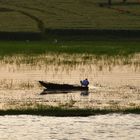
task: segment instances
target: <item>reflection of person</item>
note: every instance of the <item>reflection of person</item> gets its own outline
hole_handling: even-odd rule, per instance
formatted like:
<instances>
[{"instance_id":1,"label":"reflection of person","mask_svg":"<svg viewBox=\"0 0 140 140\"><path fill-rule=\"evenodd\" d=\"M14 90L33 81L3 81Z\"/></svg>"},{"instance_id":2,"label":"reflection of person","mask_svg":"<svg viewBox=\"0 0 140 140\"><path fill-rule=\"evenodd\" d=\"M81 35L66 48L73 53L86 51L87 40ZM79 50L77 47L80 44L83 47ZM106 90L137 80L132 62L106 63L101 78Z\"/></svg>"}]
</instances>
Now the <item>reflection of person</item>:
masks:
<instances>
[{"instance_id":1,"label":"reflection of person","mask_svg":"<svg viewBox=\"0 0 140 140\"><path fill-rule=\"evenodd\" d=\"M88 87L89 83L88 79L86 78L85 80L81 81L80 80L81 86Z\"/></svg>"},{"instance_id":2,"label":"reflection of person","mask_svg":"<svg viewBox=\"0 0 140 140\"><path fill-rule=\"evenodd\" d=\"M88 96L89 94L89 93L86 89L85 91L81 91L81 96Z\"/></svg>"}]
</instances>

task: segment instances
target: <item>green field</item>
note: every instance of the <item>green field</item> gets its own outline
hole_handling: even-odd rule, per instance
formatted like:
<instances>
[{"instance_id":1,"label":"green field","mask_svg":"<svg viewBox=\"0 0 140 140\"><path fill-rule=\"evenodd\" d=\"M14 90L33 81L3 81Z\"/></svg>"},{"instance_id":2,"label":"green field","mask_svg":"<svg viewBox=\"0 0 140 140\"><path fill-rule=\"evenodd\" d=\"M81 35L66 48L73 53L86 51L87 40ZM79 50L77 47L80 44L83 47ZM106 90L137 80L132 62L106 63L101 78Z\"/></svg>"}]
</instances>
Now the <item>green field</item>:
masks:
<instances>
[{"instance_id":1,"label":"green field","mask_svg":"<svg viewBox=\"0 0 140 140\"><path fill-rule=\"evenodd\" d=\"M1 57L6 56L12 56L16 54L31 55L37 55L49 53L53 53L60 54L64 53L69 54L84 54L101 56L103 55L114 56L118 55L119 56L127 56L131 54L140 53L140 41L118 41L113 40L113 41L70 41L61 41L56 43L47 41L31 41L27 42L23 41L1 41L0 44L0 55Z\"/></svg>"},{"instance_id":2,"label":"green field","mask_svg":"<svg viewBox=\"0 0 140 140\"><path fill-rule=\"evenodd\" d=\"M19 31L20 32L29 31L38 32L42 32L49 28L50 29L106 29L119 29L136 30L140 30L140 0L128 0L124 5L121 0L112 0L112 5L109 7L107 4L109 0L27 0L5 0L7 1L0 0L0 31L11 32Z\"/></svg>"}]
</instances>

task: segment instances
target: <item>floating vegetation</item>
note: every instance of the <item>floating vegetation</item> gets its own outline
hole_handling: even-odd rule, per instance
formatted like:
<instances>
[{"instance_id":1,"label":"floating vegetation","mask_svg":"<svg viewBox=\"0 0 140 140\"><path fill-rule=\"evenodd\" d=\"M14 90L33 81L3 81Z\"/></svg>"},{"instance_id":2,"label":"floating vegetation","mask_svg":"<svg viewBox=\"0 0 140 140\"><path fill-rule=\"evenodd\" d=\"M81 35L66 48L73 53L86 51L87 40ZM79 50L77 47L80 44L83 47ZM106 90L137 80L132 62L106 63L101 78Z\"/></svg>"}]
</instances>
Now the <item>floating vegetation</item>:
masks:
<instances>
[{"instance_id":1,"label":"floating vegetation","mask_svg":"<svg viewBox=\"0 0 140 140\"><path fill-rule=\"evenodd\" d=\"M9 79L3 79L1 80L0 81L0 89L2 90L7 89L12 90L13 88L13 90L17 89L21 89L21 90L25 89L29 89L27 90L32 89L38 86L38 87L40 86L36 83L38 82L26 81L19 80Z\"/></svg>"},{"instance_id":2,"label":"floating vegetation","mask_svg":"<svg viewBox=\"0 0 140 140\"><path fill-rule=\"evenodd\" d=\"M66 66L91 65L95 65L99 68L100 72L103 68L101 67L107 67L110 69L115 66L120 65L120 66L123 65L133 66L137 69L139 68L140 64L139 60L140 56L139 54L131 55L127 57L117 56L113 56L107 57L109 56L103 56L99 58L98 59L95 55L83 54L71 54L73 55L67 54L57 54L49 53L47 54L46 54L35 56L30 55L32 56L20 55L8 56L2 57L4 58L0 60L0 65L5 65L7 64L16 65L17 69L19 67L23 67L23 65L28 66L45 67L43 66L54 65L60 66L64 65Z\"/></svg>"},{"instance_id":3,"label":"floating vegetation","mask_svg":"<svg viewBox=\"0 0 140 140\"><path fill-rule=\"evenodd\" d=\"M76 108L62 107L63 106L59 107L47 106L46 105L36 104L36 106L32 107L28 107L16 108L12 109L0 110L0 115L20 115L24 114L29 115L37 115L54 116L59 116L63 117L70 116L84 116L97 115L101 114L116 113L127 113L140 114L140 108L132 108L118 109L120 108L114 109L96 109L88 108L84 109L80 108Z\"/></svg>"}]
</instances>

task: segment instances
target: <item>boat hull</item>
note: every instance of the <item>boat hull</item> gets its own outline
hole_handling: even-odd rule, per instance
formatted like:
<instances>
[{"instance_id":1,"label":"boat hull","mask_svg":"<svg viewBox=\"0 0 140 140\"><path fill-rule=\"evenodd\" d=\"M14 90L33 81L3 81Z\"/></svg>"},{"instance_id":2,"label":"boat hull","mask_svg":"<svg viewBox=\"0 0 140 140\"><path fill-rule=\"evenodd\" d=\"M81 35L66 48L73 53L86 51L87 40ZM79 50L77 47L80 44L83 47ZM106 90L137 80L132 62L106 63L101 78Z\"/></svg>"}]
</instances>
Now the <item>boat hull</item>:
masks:
<instances>
[{"instance_id":1,"label":"boat hull","mask_svg":"<svg viewBox=\"0 0 140 140\"><path fill-rule=\"evenodd\" d=\"M69 91L81 91L86 90L87 92L88 88L89 87L84 87L77 85L63 84L50 83L50 82L39 81L39 82L42 86L46 88L45 90L48 91L46 90L51 91L66 91L64 92Z\"/></svg>"}]
</instances>

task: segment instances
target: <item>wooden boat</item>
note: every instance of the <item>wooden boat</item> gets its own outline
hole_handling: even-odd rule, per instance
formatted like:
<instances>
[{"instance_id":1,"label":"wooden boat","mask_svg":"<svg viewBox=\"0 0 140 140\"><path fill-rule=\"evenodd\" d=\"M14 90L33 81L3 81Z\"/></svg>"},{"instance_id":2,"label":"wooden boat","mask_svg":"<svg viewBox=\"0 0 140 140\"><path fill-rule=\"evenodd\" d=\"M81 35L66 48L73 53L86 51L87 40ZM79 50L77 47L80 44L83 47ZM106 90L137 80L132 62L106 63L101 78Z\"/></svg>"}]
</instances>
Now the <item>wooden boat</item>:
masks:
<instances>
[{"instance_id":1,"label":"wooden boat","mask_svg":"<svg viewBox=\"0 0 140 140\"><path fill-rule=\"evenodd\" d=\"M39 82L42 86L46 88L44 91L52 91L53 92L58 91L62 92L77 91L88 91L88 87L85 87L78 85L62 84L52 83L48 82L40 81Z\"/></svg>"}]
</instances>

